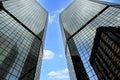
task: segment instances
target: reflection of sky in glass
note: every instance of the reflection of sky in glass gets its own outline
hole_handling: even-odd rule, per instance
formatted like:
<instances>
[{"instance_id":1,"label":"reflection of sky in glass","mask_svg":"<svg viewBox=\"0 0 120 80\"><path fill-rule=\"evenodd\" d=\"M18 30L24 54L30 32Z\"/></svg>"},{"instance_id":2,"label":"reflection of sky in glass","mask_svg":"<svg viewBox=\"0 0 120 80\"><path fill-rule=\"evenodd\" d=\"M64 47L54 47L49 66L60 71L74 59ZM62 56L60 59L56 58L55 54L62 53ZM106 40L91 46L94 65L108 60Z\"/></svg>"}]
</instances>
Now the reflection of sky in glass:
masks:
<instances>
[{"instance_id":1,"label":"reflection of sky in glass","mask_svg":"<svg viewBox=\"0 0 120 80\"><path fill-rule=\"evenodd\" d=\"M120 0L102 0L100 1L105 1L115 3L120 4Z\"/></svg>"},{"instance_id":2,"label":"reflection of sky in glass","mask_svg":"<svg viewBox=\"0 0 120 80\"><path fill-rule=\"evenodd\" d=\"M0 39L1 37L0 42L0 50L2 50L4 51L0 52L0 57L2 56L3 56L2 59L0 58L0 65L4 63L4 66L2 67L6 67L7 65L7 69L4 71L5 70L1 70L5 72L1 73L3 72L0 72L0 77L2 73L3 78L7 78L4 80L8 79L6 80L16 80L22 75L20 75L23 70L22 68L24 68L24 63L26 63L25 61L30 52L33 53L35 53L30 49L38 49L38 45L37 47L35 43L34 42L34 47L33 44L35 36L33 35L22 26L18 23L10 16L9 16L6 12L2 11L0 13ZM36 41L36 42L40 43L40 41ZM6 63L6 62L10 64L9 65L7 64ZM29 66L31 63L30 61ZM13 54L14 52L14 56ZM31 47L32 45L32 48ZM36 56L36 53L35 54ZM10 61L12 62L9 62Z\"/></svg>"},{"instance_id":3,"label":"reflection of sky in glass","mask_svg":"<svg viewBox=\"0 0 120 80\"><path fill-rule=\"evenodd\" d=\"M103 14L98 16L100 17L98 17L93 21L89 24L77 34L74 36L74 40L78 49L81 58L87 73L90 79L91 80L98 80L96 76L95 77L95 72L93 70L93 68L92 68L90 63L89 60L91 53L91 52L93 45L94 38L96 33L96 29L101 26L107 26L105 27L110 26L115 26L120 25L119 14L120 14L120 10L117 8L109 7L111 8L107 9L104 13L101 13Z\"/></svg>"},{"instance_id":4,"label":"reflection of sky in glass","mask_svg":"<svg viewBox=\"0 0 120 80\"><path fill-rule=\"evenodd\" d=\"M77 48L79 52L81 60L82 60L84 66L89 78L89 80L98 80L98 79L95 72L94 71L89 61L90 55L91 57L91 52L93 45L94 38L96 33L96 29L101 26L118 26L120 24L119 19L120 10L116 8L112 7L110 7L102 13L95 19L91 22L83 29L76 34L75 35L73 38L75 42ZM65 17L61 20L64 20L62 21L66 23L63 24L64 28L69 32L67 33L73 34L76 30L80 28L80 26L82 26L94 16L104 8L104 6L100 6L102 4L99 4L99 6L95 3L95 4L88 2L86 1L88 0L83 0L83 3L82 0L76 0L77 2L76 1L73 5L72 3L73 6L70 6L66 11L66 13L62 13L62 17ZM115 3L120 2L120 0L113 0L115 1L109 0L95 0L98 1L103 1ZM80 4L79 8L78 5L75 4ZM68 16L69 14L70 16L66 18L66 16ZM74 15L71 16L71 14L73 14L74 12ZM76 14L79 13L81 14ZM70 7L70 11L69 9ZM82 7L82 11L81 9ZM72 12L71 10L72 8Z\"/></svg>"},{"instance_id":5,"label":"reflection of sky in glass","mask_svg":"<svg viewBox=\"0 0 120 80\"><path fill-rule=\"evenodd\" d=\"M82 61L86 71L88 75L90 80L98 80L98 79L89 61L90 56L92 47L92 45L95 33L96 27L93 27L89 28L91 27L87 27L85 28L74 37L74 40L79 51L80 55Z\"/></svg>"}]
</instances>

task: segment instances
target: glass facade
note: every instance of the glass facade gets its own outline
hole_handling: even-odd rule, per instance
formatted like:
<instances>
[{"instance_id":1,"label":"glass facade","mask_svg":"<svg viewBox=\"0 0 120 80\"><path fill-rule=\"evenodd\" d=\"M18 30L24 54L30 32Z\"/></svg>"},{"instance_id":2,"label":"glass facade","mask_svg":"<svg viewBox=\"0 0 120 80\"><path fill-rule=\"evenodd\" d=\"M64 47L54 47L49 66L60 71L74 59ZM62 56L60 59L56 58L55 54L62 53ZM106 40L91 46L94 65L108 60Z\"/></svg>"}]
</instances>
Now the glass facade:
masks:
<instances>
[{"instance_id":1,"label":"glass facade","mask_svg":"<svg viewBox=\"0 0 120 80\"><path fill-rule=\"evenodd\" d=\"M98 79L95 72L92 67L89 60L90 58L91 52L93 45L94 38L96 33L96 29L101 26L106 26L110 27L119 26L120 24L120 9L115 7L110 6L98 3L87 0L74 0L72 4L63 11L60 16L60 21L62 34L64 39L65 49L66 50L68 48L70 52L71 53L66 52L67 55L73 55L75 53L74 48L77 47L77 50L79 54L81 61L82 61L81 64L83 64L86 72L88 76L89 80L98 80ZM73 63L68 60L68 66L71 65L76 66ZM75 42L75 46L70 42L71 40ZM68 47L71 45L69 44L73 45L72 48ZM73 78L71 78L71 80L76 80ZM71 73L70 71L70 74L74 74L75 73ZM75 68L71 68L69 70L73 69ZM78 77L77 80L80 80ZM87 79L82 79L85 80ZM68 46L66 46L67 44ZM80 66L79 68L81 68ZM67 57L68 59L68 56Z\"/></svg>"},{"instance_id":2,"label":"glass facade","mask_svg":"<svg viewBox=\"0 0 120 80\"><path fill-rule=\"evenodd\" d=\"M40 68L41 63L42 59L42 52L44 44L44 40L46 29L47 22L48 18L48 15L46 11L34 0L10 0L8 1L0 2L3 6L0 5L0 45L0 80L39 80ZM27 27L24 27L25 26Z\"/></svg>"},{"instance_id":3,"label":"glass facade","mask_svg":"<svg viewBox=\"0 0 120 80\"><path fill-rule=\"evenodd\" d=\"M90 58L90 62L93 67L95 71L98 76L99 80L119 80L120 78L120 69L119 71L120 65L120 60L119 56L120 50L120 28L112 27L99 27L96 32L95 38L94 40L94 44L92 50L91 56Z\"/></svg>"}]
</instances>

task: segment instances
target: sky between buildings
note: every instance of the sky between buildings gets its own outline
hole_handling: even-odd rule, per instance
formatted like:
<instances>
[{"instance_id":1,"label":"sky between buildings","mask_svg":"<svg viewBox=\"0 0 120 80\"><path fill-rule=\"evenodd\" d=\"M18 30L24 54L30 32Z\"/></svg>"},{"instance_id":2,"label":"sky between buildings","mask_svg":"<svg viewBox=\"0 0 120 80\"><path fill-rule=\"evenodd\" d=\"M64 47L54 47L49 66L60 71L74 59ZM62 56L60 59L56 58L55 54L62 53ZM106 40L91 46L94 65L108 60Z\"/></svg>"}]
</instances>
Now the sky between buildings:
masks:
<instances>
[{"instance_id":1,"label":"sky between buildings","mask_svg":"<svg viewBox=\"0 0 120 80\"><path fill-rule=\"evenodd\" d=\"M48 11L49 15L49 20L47 28L46 38L45 42L44 51L44 55L42 64L41 73L40 80L70 80L69 77L66 61L65 56L63 42L60 28L59 21L59 13L65 9L72 1L73 0L36 0ZM107 1L116 3L120 3L120 0L101 0L103 1Z\"/></svg>"},{"instance_id":2,"label":"sky between buildings","mask_svg":"<svg viewBox=\"0 0 120 80\"><path fill-rule=\"evenodd\" d=\"M70 80L69 77L66 61L65 56L63 42L60 28L59 21L59 13L66 7L70 4L72 0L36 0L48 11L49 15L49 20L47 28L46 38L45 42L44 51L44 56L42 64L40 79L41 80Z\"/></svg>"}]
</instances>

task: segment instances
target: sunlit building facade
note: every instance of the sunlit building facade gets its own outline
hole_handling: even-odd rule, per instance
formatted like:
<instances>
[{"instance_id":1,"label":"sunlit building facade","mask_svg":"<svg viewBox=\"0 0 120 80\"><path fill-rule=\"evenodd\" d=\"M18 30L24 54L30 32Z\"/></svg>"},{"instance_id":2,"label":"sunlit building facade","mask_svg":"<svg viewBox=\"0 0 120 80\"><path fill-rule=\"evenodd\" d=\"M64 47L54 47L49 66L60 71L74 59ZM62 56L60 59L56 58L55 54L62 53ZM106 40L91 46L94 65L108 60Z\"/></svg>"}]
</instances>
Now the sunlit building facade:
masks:
<instances>
[{"instance_id":1,"label":"sunlit building facade","mask_svg":"<svg viewBox=\"0 0 120 80\"><path fill-rule=\"evenodd\" d=\"M61 30L62 32L65 49L66 56L69 70L71 80L98 80L98 78L95 71L90 63L89 59L90 59L91 54L94 40L97 28L103 26L111 27L115 27L120 25L120 9L118 5L116 6L115 4L102 2L95 0L74 0L60 15L60 20ZM78 56L74 59L72 59L76 56Z\"/></svg>"},{"instance_id":2,"label":"sunlit building facade","mask_svg":"<svg viewBox=\"0 0 120 80\"><path fill-rule=\"evenodd\" d=\"M48 20L48 14L46 10L40 6L36 0L4 0L0 1L0 80L39 80L41 63L42 59L44 42L46 30L46 28Z\"/></svg>"}]
</instances>

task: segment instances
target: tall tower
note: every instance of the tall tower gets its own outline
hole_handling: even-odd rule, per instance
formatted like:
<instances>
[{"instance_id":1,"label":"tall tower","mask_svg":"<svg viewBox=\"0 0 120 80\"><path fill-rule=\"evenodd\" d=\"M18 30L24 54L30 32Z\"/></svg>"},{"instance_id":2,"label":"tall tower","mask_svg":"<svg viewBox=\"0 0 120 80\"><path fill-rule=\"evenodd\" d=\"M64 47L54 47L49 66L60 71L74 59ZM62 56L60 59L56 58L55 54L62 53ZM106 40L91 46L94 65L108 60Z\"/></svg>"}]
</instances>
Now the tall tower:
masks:
<instances>
[{"instance_id":1,"label":"tall tower","mask_svg":"<svg viewBox=\"0 0 120 80\"><path fill-rule=\"evenodd\" d=\"M41 63L42 59L44 42L46 30L46 28L48 20L48 15L47 11L38 4L36 0L4 0L0 1L0 80L39 80Z\"/></svg>"},{"instance_id":2,"label":"tall tower","mask_svg":"<svg viewBox=\"0 0 120 80\"><path fill-rule=\"evenodd\" d=\"M98 80L98 78L95 71L94 70L89 60L91 55L93 44L96 32L96 29L99 27L105 26L108 27L112 27L119 26L120 24L120 10L119 6L116 6L116 4L114 4L106 2L94 0L74 0L60 15L60 20L61 30L62 32L65 49L66 56L71 80ZM75 57L76 56L78 57Z\"/></svg>"},{"instance_id":3,"label":"tall tower","mask_svg":"<svg viewBox=\"0 0 120 80\"><path fill-rule=\"evenodd\" d=\"M120 56L119 52L120 54L120 26L119 28L113 27L99 27L96 31L96 36L95 34L94 42L91 55L90 60L90 62L95 71L97 75L99 80L119 80L120 78L120 59L119 54Z\"/></svg>"}]
</instances>

